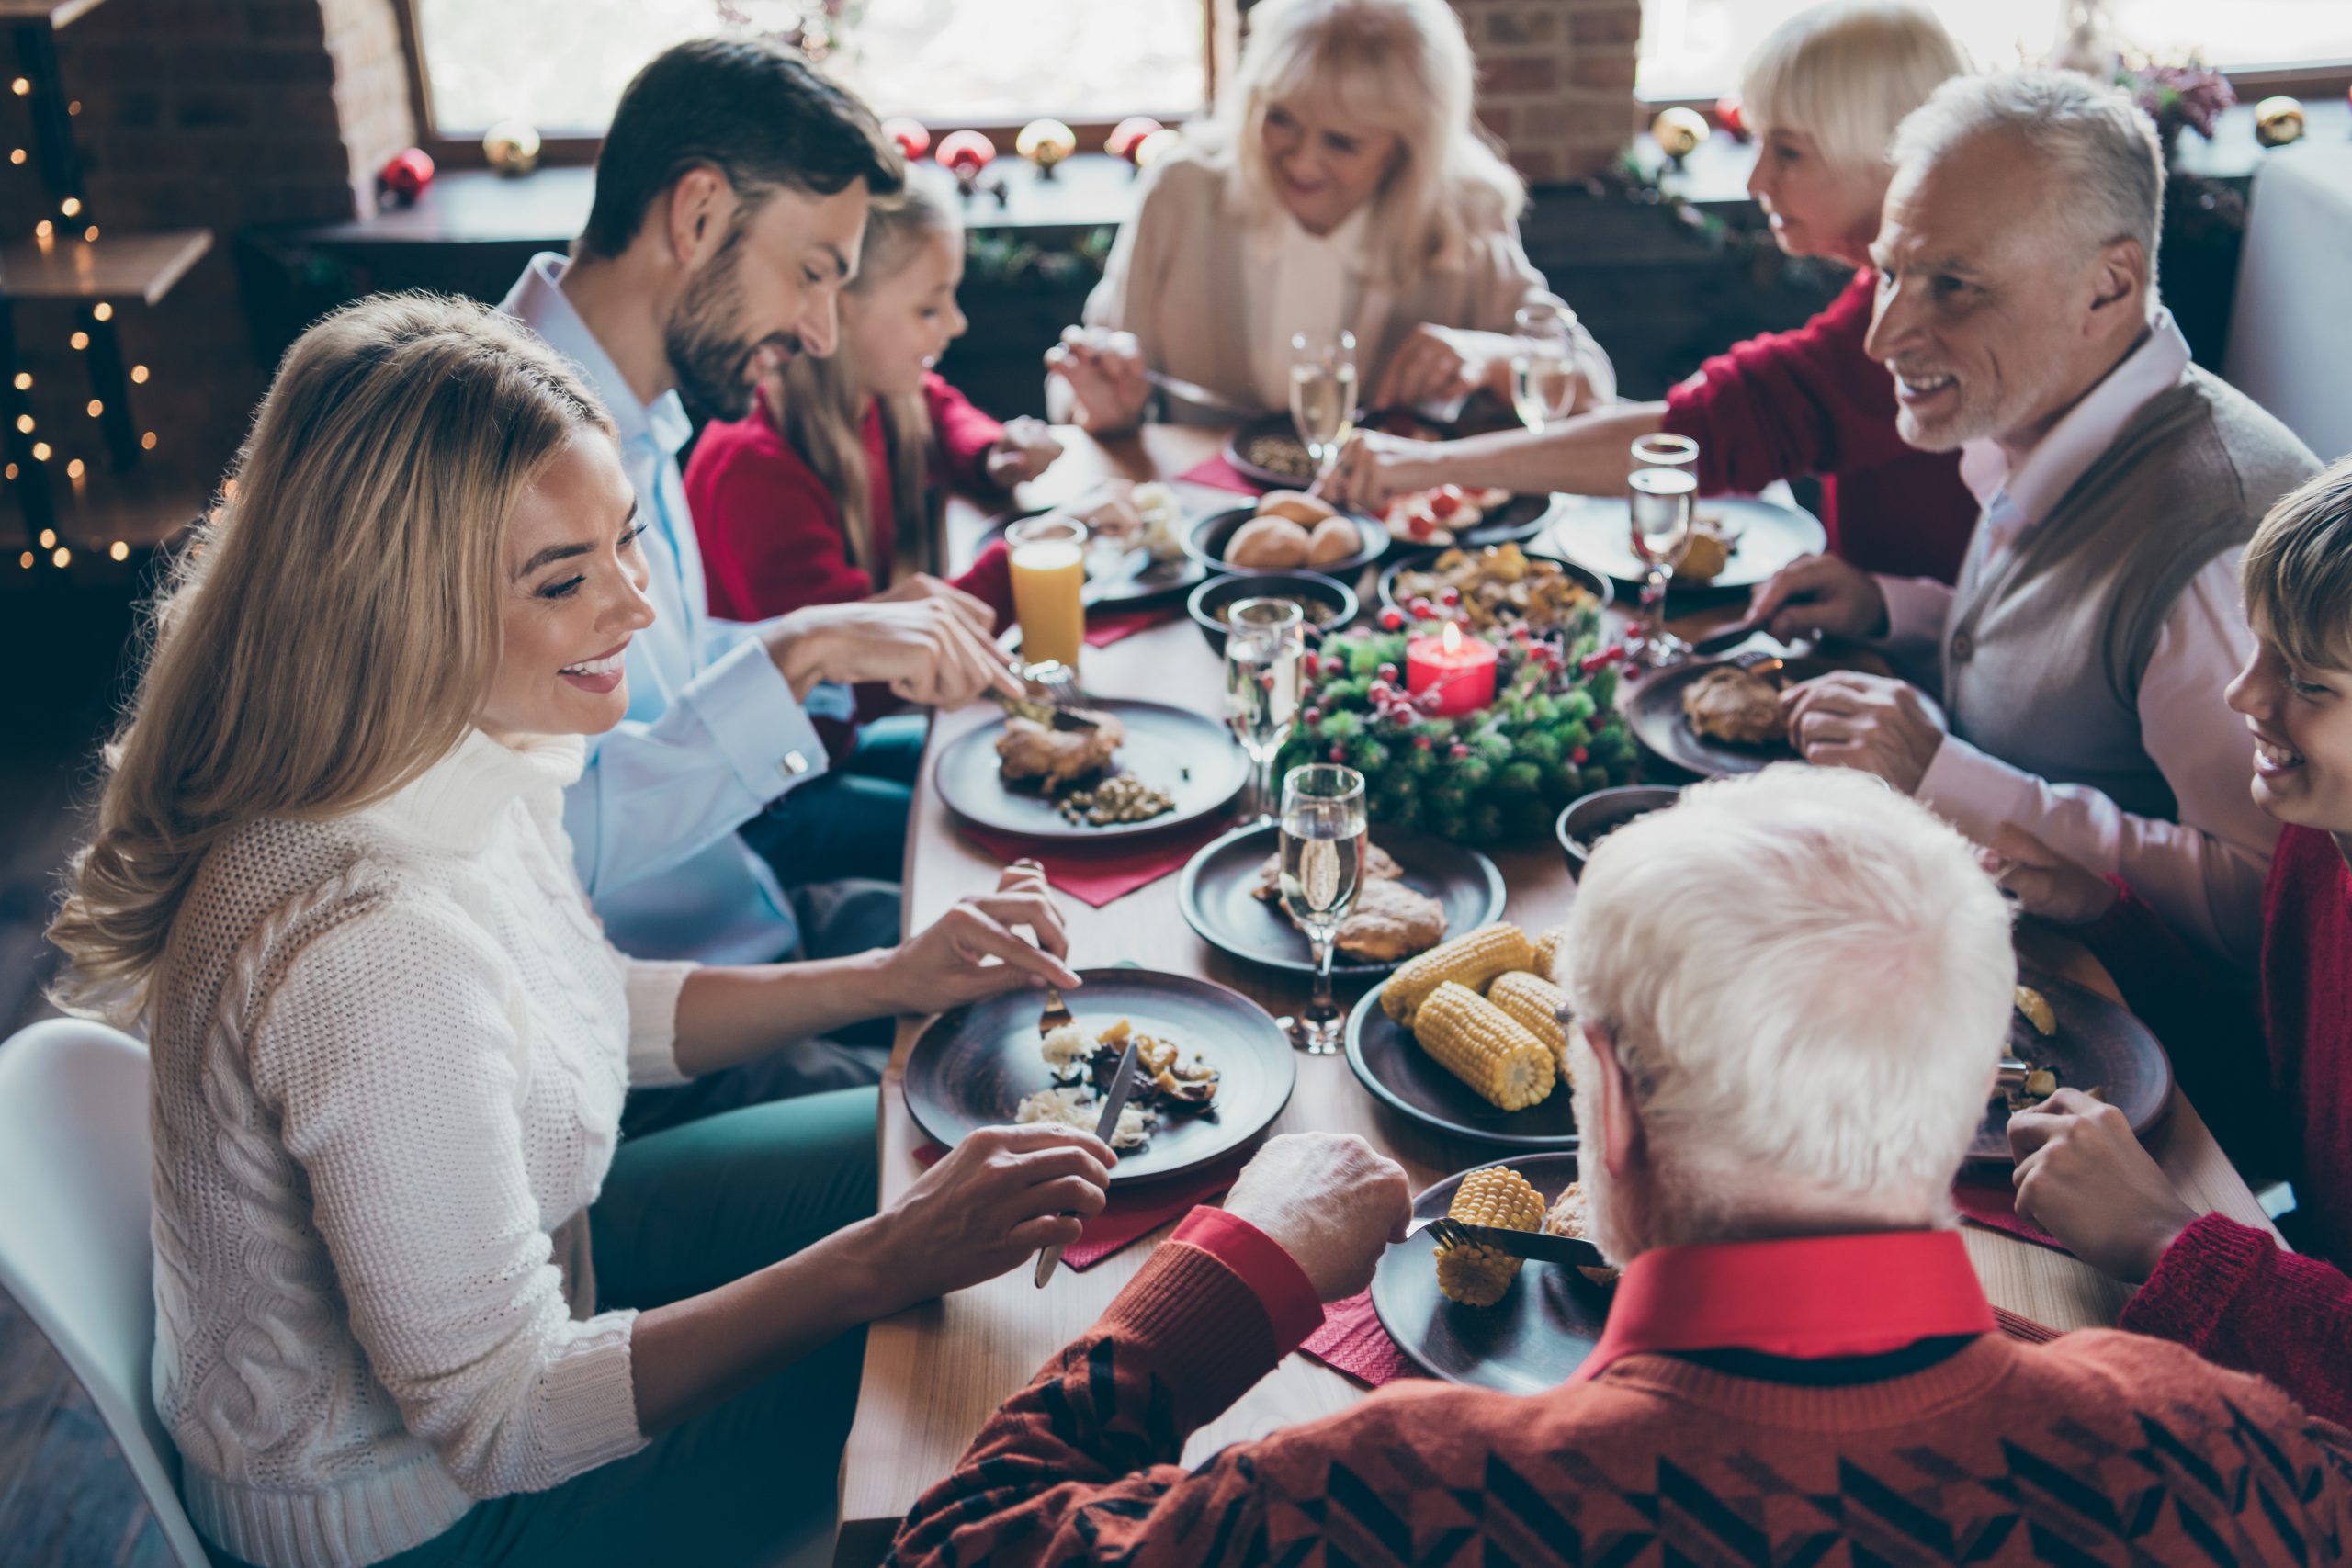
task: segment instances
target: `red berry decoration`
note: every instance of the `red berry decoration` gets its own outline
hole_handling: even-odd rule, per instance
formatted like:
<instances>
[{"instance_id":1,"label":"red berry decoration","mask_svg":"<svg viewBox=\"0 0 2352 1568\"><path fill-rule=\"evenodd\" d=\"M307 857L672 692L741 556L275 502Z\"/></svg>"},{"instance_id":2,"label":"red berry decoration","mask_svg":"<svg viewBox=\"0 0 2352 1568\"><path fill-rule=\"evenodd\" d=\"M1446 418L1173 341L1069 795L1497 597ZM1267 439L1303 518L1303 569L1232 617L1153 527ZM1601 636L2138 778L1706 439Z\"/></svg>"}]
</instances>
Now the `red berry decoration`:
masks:
<instances>
[{"instance_id":1,"label":"red berry decoration","mask_svg":"<svg viewBox=\"0 0 2352 1568\"><path fill-rule=\"evenodd\" d=\"M1385 704L1395 694L1395 688L1386 678L1374 680L1369 689L1369 695L1375 705Z\"/></svg>"},{"instance_id":2,"label":"red berry decoration","mask_svg":"<svg viewBox=\"0 0 2352 1568\"><path fill-rule=\"evenodd\" d=\"M1383 662L1376 671L1377 679L1385 682L1394 683L1398 678L1399 672L1397 667L1392 662Z\"/></svg>"},{"instance_id":3,"label":"red berry decoration","mask_svg":"<svg viewBox=\"0 0 2352 1568\"><path fill-rule=\"evenodd\" d=\"M1425 751L1432 750L1434 745L1433 738L1427 735L1421 735L1415 738L1415 744L1417 749Z\"/></svg>"},{"instance_id":4,"label":"red berry decoration","mask_svg":"<svg viewBox=\"0 0 2352 1568\"><path fill-rule=\"evenodd\" d=\"M1419 620L1434 619L1436 613L1435 607L1427 597L1417 597L1411 601L1409 608L1413 618Z\"/></svg>"},{"instance_id":5,"label":"red berry decoration","mask_svg":"<svg viewBox=\"0 0 2352 1568\"><path fill-rule=\"evenodd\" d=\"M1321 724L1324 716L1321 708L1317 706L1308 706L1304 711L1303 716L1305 723L1311 727Z\"/></svg>"},{"instance_id":6,"label":"red berry decoration","mask_svg":"<svg viewBox=\"0 0 2352 1568\"><path fill-rule=\"evenodd\" d=\"M1457 741L1450 746L1448 754L1450 759L1456 761L1466 760L1470 753L1470 748L1464 743Z\"/></svg>"},{"instance_id":7,"label":"red berry decoration","mask_svg":"<svg viewBox=\"0 0 2352 1568\"><path fill-rule=\"evenodd\" d=\"M1346 751L1343 745L1336 743L1330 747L1329 753L1329 760L1334 763L1344 763L1346 757Z\"/></svg>"},{"instance_id":8,"label":"red berry decoration","mask_svg":"<svg viewBox=\"0 0 2352 1568\"><path fill-rule=\"evenodd\" d=\"M1402 628L1405 617L1396 608L1392 606L1383 610L1379 618L1379 624L1383 629L1393 632Z\"/></svg>"},{"instance_id":9,"label":"red berry decoration","mask_svg":"<svg viewBox=\"0 0 2352 1568\"><path fill-rule=\"evenodd\" d=\"M1458 606L1461 602L1461 595L1458 589L1450 586L1442 589L1438 597L1438 604L1448 608Z\"/></svg>"},{"instance_id":10,"label":"red berry decoration","mask_svg":"<svg viewBox=\"0 0 2352 1568\"><path fill-rule=\"evenodd\" d=\"M1589 749L1583 746L1578 746L1570 752L1569 757L1570 761L1580 766L1587 761L1589 757Z\"/></svg>"}]
</instances>

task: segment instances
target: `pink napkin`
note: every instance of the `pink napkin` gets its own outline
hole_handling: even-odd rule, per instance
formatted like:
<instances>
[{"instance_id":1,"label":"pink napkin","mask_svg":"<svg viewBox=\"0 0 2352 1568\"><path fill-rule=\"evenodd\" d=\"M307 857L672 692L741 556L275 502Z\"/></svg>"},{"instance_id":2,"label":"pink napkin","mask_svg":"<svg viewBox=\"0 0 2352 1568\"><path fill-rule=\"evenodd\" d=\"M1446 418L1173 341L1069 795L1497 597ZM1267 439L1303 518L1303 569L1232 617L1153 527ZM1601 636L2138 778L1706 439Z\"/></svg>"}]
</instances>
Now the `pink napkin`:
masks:
<instances>
[{"instance_id":1,"label":"pink napkin","mask_svg":"<svg viewBox=\"0 0 2352 1568\"><path fill-rule=\"evenodd\" d=\"M2026 1343L2046 1343L2061 1337L2064 1331L2053 1328L2024 1315L1996 1305L1994 1311L1997 1326L2007 1337Z\"/></svg>"},{"instance_id":2,"label":"pink napkin","mask_svg":"<svg viewBox=\"0 0 2352 1568\"><path fill-rule=\"evenodd\" d=\"M1182 603L1135 609L1100 613L1089 616L1084 636L1085 645L1095 648L1107 647L1136 634L1184 617L1187 613Z\"/></svg>"},{"instance_id":3,"label":"pink napkin","mask_svg":"<svg viewBox=\"0 0 2352 1568\"><path fill-rule=\"evenodd\" d=\"M963 823L959 829L971 842L1007 863L1025 857L1040 863L1050 885L1098 908L1182 868L1200 848L1225 830L1228 824L1221 817L1187 829L1130 840L1117 840L1098 847L1058 849L1034 839Z\"/></svg>"},{"instance_id":4,"label":"pink napkin","mask_svg":"<svg viewBox=\"0 0 2352 1568\"><path fill-rule=\"evenodd\" d=\"M2014 1187L2007 1181L1973 1179L1964 1177L1953 1184L1953 1199L1962 1216L1972 1222L2064 1253L2064 1246L2041 1227L2016 1213Z\"/></svg>"},{"instance_id":5,"label":"pink napkin","mask_svg":"<svg viewBox=\"0 0 2352 1568\"><path fill-rule=\"evenodd\" d=\"M1220 454L1200 463L1177 477L1182 481L1252 496L1261 493L1263 488L1242 475Z\"/></svg>"},{"instance_id":6,"label":"pink napkin","mask_svg":"<svg viewBox=\"0 0 2352 1568\"><path fill-rule=\"evenodd\" d=\"M1421 1375L1379 1322L1368 1291L1326 1305L1324 1323L1300 1348L1304 1353L1373 1387L1382 1386L1399 1378Z\"/></svg>"},{"instance_id":7,"label":"pink napkin","mask_svg":"<svg viewBox=\"0 0 2352 1568\"><path fill-rule=\"evenodd\" d=\"M1244 1150L1190 1176L1152 1182L1140 1188L1114 1188L1104 1210L1087 1223L1079 1240L1064 1250L1062 1263L1081 1271L1228 1190L1252 1150ZM917 1148L916 1158L926 1167L937 1163L949 1150L934 1143Z\"/></svg>"}]
</instances>

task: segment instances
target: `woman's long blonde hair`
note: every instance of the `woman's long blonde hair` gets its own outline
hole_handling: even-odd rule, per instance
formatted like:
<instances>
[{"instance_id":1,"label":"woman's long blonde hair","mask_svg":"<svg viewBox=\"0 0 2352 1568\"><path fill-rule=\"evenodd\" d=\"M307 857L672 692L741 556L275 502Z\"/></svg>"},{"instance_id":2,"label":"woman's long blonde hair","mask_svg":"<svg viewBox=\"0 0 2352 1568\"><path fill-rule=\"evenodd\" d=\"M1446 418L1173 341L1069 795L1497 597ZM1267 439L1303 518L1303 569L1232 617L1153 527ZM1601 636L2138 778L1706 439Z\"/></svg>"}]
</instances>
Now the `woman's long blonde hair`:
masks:
<instances>
[{"instance_id":1,"label":"woman's long blonde hair","mask_svg":"<svg viewBox=\"0 0 2352 1568\"><path fill-rule=\"evenodd\" d=\"M521 325L478 303L420 294L364 299L313 324L286 355L220 502L153 607L141 681L111 745L94 837L71 863L64 903L48 933L73 965L55 991L59 1004L130 1024L139 1020L182 899L212 845L258 818L326 819L368 806L415 779L461 741L486 696L500 656L503 532L513 504L582 426L612 433L610 418L568 365Z\"/></svg>"},{"instance_id":2,"label":"woman's long blonde hair","mask_svg":"<svg viewBox=\"0 0 2352 1568\"><path fill-rule=\"evenodd\" d=\"M1515 221L1525 203L1525 186L1475 118L1476 64L1459 19L1447 0L1266 0L1249 13L1250 39L1204 139L1211 155L1229 166L1236 176L1235 205L1251 221L1270 221L1281 209L1262 149L1263 121L1271 107L1306 100L1329 103L1351 120L1396 133L1402 144L1401 160L1375 197L1366 240L1375 279L1407 286L1430 271L1453 265L1460 247L1478 234Z\"/></svg>"},{"instance_id":3,"label":"woman's long blonde hair","mask_svg":"<svg viewBox=\"0 0 2352 1568\"><path fill-rule=\"evenodd\" d=\"M919 393L877 399L892 481L893 517L873 516L871 474L862 429L868 399L858 373L856 344L845 330L838 353L827 358L796 355L783 369L779 430L838 501L850 559L870 575L883 557L878 547L887 528L893 542L891 557L899 568L928 569L930 532L929 477L936 442L925 399ZM942 236L962 243L961 217L937 182L910 170L907 189L895 204L874 207L865 227L860 270L846 290L858 297L902 272L915 259L921 241Z\"/></svg>"}]
</instances>

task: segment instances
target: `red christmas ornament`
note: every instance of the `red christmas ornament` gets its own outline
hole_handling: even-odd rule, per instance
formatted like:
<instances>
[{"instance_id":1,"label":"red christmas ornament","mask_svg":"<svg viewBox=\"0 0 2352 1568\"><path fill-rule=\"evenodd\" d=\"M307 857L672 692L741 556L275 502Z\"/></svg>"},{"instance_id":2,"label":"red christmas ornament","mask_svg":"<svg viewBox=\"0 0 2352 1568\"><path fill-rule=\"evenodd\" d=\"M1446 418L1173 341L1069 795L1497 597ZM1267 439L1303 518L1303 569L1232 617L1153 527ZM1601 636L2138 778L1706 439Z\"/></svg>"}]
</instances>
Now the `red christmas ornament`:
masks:
<instances>
[{"instance_id":1,"label":"red christmas ornament","mask_svg":"<svg viewBox=\"0 0 2352 1568\"><path fill-rule=\"evenodd\" d=\"M908 162L919 161L931 147L929 130L919 121L905 117L895 117L882 121L881 130L896 143Z\"/></svg>"},{"instance_id":2,"label":"red christmas ornament","mask_svg":"<svg viewBox=\"0 0 2352 1568\"><path fill-rule=\"evenodd\" d=\"M433 159L420 148L411 147L392 156L378 173L379 188L401 205L411 204L433 179L435 172Z\"/></svg>"},{"instance_id":3,"label":"red christmas ornament","mask_svg":"<svg viewBox=\"0 0 2352 1568\"><path fill-rule=\"evenodd\" d=\"M1383 610L1379 618L1379 624L1383 629L1393 632L1401 628L1404 623L1404 615L1393 606Z\"/></svg>"},{"instance_id":4,"label":"red christmas ornament","mask_svg":"<svg viewBox=\"0 0 2352 1568\"><path fill-rule=\"evenodd\" d=\"M1105 141L1104 151L1114 156L1134 162L1137 149L1148 137L1165 128L1157 120L1146 115L1126 118L1116 124Z\"/></svg>"},{"instance_id":5,"label":"red christmas ornament","mask_svg":"<svg viewBox=\"0 0 2352 1568\"><path fill-rule=\"evenodd\" d=\"M936 152L937 162L957 174L968 170L976 172L994 160L997 154L992 141L985 135L976 130L963 130L949 134L939 141Z\"/></svg>"},{"instance_id":6,"label":"red christmas ornament","mask_svg":"<svg viewBox=\"0 0 2352 1568\"><path fill-rule=\"evenodd\" d=\"M1741 97L1736 93L1728 93L1718 98L1714 107L1715 119L1723 129L1741 142L1747 142L1751 137L1745 122Z\"/></svg>"}]
</instances>

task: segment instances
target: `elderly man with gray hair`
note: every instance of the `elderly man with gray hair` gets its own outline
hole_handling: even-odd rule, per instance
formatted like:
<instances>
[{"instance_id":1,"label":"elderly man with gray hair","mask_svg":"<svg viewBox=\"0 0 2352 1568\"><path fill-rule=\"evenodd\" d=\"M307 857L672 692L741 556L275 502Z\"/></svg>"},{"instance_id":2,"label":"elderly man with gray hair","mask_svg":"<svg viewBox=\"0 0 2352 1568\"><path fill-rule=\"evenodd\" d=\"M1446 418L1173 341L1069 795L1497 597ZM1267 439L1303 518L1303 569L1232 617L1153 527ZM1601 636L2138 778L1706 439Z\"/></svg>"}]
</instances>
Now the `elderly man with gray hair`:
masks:
<instances>
[{"instance_id":1,"label":"elderly man with gray hair","mask_svg":"<svg viewBox=\"0 0 2352 1568\"><path fill-rule=\"evenodd\" d=\"M1922 800L1986 846L2024 850L2036 840L2100 873L2123 875L2180 931L2231 962L2250 964L2260 932L2260 887L2277 830L2246 794L2248 740L2222 694L2252 647L2235 581L2239 552L2269 504L2318 469L2316 458L2276 419L2199 367L2155 291L2164 170L2154 127L2120 94L2071 73L2029 72L1952 80L1903 123L1873 260L1881 276L1869 351L1894 373L1902 435L1916 447L1962 452L1962 475L1984 506L1956 586L1871 576L1828 557L1798 561L1760 589L1753 607L1777 637L1821 634L1883 642L1898 667L1923 673L1942 702L1941 719L1913 686L1887 678L1840 672L1793 688L1787 700L1793 739L1809 761L1868 770Z\"/></svg>"},{"instance_id":2,"label":"elderly man with gray hair","mask_svg":"<svg viewBox=\"0 0 2352 1568\"><path fill-rule=\"evenodd\" d=\"M1420 1381L1392 1384L1345 1411L1182 1465L1185 1441L1307 1337L1327 1303L1361 1291L1408 1214L1401 1172L1353 1137L1277 1137L1244 1170L1222 1210L1195 1209L1095 1324L993 1416L954 1474L922 1497L895 1543L899 1564L1570 1562L2280 1562L2337 1557L2352 1534L2352 1439L2254 1378L2216 1369L2180 1347L2104 1331L2030 1344L2002 1335L1951 1217L1950 1185L1985 1110L2016 979L2007 906L1962 835L1871 778L1790 766L1700 787L1600 844L1580 884L1558 976L1575 1005L1572 1065L1583 1174L1599 1242L1624 1268L1601 1339L1566 1384L1532 1397ZM1510 1289L1586 1290L1531 1264ZM1466 1343L1479 1307L1451 1305Z\"/></svg>"}]
</instances>

